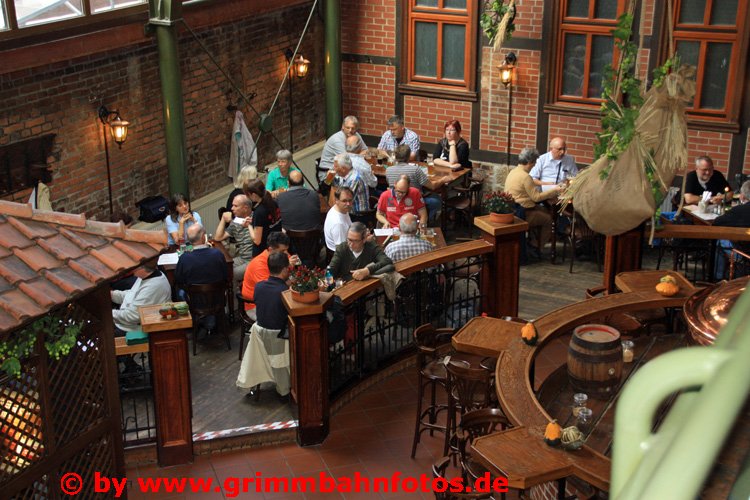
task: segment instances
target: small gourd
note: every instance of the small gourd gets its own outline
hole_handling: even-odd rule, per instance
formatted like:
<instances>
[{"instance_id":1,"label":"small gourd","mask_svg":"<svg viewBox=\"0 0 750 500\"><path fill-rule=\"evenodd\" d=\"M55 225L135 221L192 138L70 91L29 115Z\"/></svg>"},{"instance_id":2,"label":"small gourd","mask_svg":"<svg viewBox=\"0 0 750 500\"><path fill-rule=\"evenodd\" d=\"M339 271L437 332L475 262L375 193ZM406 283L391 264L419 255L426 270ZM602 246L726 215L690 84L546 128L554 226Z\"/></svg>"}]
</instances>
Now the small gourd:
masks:
<instances>
[{"instance_id":1,"label":"small gourd","mask_svg":"<svg viewBox=\"0 0 750 500\"><path fill-rule=\"evenodd\" d=\"M561 443L561 439L562 431L561 427L556 420L553 420L547 424L544 434L544 440L546 444L553 447L558 447Z\"/></svg>"},{"instance_id":2,"label":"small gourd","mask_svg":"<svg viewBox=\"0 0 750 500\"><path fill-rule=\"evenodd\" d=\"M522 328L521 332L522 340L528 345L532 346L536 344L538 338L538 334L536 328L532 322L527 322Z\"/></svg>"},{"instance_id":3,"label":"small gourd","mask_svg":"<svg viewBox=\"0 0 750 500\"><path fill-rule=\"evenodd\" d=\"M673 296L679 292L680 288L677 284L667 281L662 281L656 285L656 291L661 295L667 297Z\"/></svg>"},{"instance_id":4,"label":"small gourd","mask_svg":"<svg viewBox=\"0 0 750 500\"><path fill-rule=\"evenodd\" d=\"M660 282L666 282L670 283L677 284L677 280L671 275L667 274L668 275L665 275L660 278Z\"/></svg>"}]
</instances>

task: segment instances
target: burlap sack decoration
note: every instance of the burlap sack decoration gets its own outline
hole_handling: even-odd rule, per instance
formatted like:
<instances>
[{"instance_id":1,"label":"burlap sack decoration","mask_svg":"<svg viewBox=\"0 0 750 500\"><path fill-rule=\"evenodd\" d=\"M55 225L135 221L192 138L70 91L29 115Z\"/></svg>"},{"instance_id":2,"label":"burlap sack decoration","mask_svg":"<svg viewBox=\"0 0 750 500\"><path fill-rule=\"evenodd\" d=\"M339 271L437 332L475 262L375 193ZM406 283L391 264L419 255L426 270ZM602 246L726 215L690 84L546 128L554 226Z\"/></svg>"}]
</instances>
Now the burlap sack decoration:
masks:
<instances>
[{"instance_id":1,"label":"burlap sack decoration","mask_svg":"<svg viewBox=\"0 0 750 500\"><path fill-rule=\"evenodd\" d=\"M636 123L636 134L626 149L613 164L606 179L600 179L600 172L608 166L606 157L600 158L576 177L564 197L570 201L594 231L607 235L617 235L636 227L655 213L656 203L645 169L646 161L652 161L662 193L666 192L676 173L687 166L687 128L685 116L685 107L692 99L695 93L694 68L683 65L679 70L666 76L663 85L652 88L647 92Z\"/></svg>"}]
</instances>

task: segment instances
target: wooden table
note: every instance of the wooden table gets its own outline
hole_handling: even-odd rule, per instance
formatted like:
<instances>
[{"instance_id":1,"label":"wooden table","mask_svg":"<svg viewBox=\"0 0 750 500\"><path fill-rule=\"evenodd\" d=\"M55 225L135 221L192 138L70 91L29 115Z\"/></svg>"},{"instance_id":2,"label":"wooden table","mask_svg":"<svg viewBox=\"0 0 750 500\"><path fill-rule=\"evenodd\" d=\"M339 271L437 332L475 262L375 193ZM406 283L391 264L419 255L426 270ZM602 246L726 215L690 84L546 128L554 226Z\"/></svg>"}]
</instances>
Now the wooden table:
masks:
<instances>
[{"instance_id":1,"label":"wooden table","mask_svg":"<svg viewBox=\"0 0 750 500\"><path fill-rule=\"evenodd\" d=\"M659 283L661 277L668 275L673 277L676 281L681 290L675 295L686 299L692 295L697 289L687 280L682 273L669 270L641 270L639 271L630 271L617 274L615 278L615 285L623 292L638 292L642 291L646 292L655 290L655 286Z\"/></svg>"},{"instance_id":2,"label":"wooden table","mask_svg":"<svg viewBox=\"0 0 750 500\"><path fill-rule=\"evenodd\" d=\"M427 174L430 180L443 177L447 175L451 177L451 181L440 186L438 190L434 191L424 188L428 191L433 192L439 195L441 199L441 222L440 226L444 233L446 231L447 213L446 202L448 198L449 189L455 182L463 179L465 181L469 179L466 175L470 173L473 169L467 168L458 170L454 170L449 167L435 166L430 166L424 162L418 162L417 165L423 168L427 168ZM372 170L375 175L381 179L386 179L386 167L380 164L372 166Z\"/></svg>"},{"instance_id":3,"label":"wooden table","mask_svg":"<svg viewBox=\"0 0 750 500\"><path fill-rule=\"evenodd\" d=\"M684 205L683 208L683 213L696 224L708 225L709 226L713 225L714 221L720 215L713 212L715 205L710 205L709 212L707 213L703 213L698 211L698 205Z\"/></svg>"},{"instance_id":4,"label":"wooden table","mask_svg":"<svg viewBox=\"0 0 750 500\"><path fill-rule=\"evenodd\" d=\"M158 311L164 304L138 307L142 330L148 333L154 395L154 401L166 403L155 405L157 437L157 456L160 467L189 463L193 461L192 419L192 404L187 334L192 327L192 319L189 313L172 320L163 319Z\"/></svg>"},{"instance_id":5,"label":"wooden table","mask_svg":"<svg viewBox=\"0 0 750 500\"><path fill-rule=\"evenodd\" d=\"M435 250L443 248L447 246L442 230L438 227L439 228L429 228L435 230L435 235L433 243L433 249ZM394 240L389 236L377 236L376 239L377 243L381 246L386 246L386 240L390 245Z\"/></svg>"}]
</instances>

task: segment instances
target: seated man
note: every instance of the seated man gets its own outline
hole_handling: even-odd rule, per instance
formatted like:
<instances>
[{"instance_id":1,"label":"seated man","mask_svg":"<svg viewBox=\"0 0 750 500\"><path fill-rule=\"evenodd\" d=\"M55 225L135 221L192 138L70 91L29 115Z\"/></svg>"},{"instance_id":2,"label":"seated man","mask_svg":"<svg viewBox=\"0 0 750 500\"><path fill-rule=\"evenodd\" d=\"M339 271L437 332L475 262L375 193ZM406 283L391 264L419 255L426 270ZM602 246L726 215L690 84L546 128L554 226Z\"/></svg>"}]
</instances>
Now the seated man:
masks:
<instances>
[{"instance_id":1,"label":"seated man","mask_svg":"<svg viewBox=\"0 0 750 500\"><path fill-rule=\"evenodd\" d=\"M418 222L415 214L407 213L402 216L399 222L400 236L398 240L390 243L385 249L385 253L392 261L397 262L401 260L427 252L431 251L433 248L429 242L418 237L417 233L418 227Z\"/></svg>"},{"instance_id":2,"label":"seated man","mask_svg":"<svg viewBox=\"0 0 750 500\"><path fill-rule=\"evenodd\" d=\"M255 302L255 288L256 284L268 278L270 274L268 263L268 259L272 254L281 253L287 255L289 244L289 238L284 232L272 232L268 238L268 248L251 260L246 269L242 285L242 297ZM245 304L246 313L252 320L256 320L256 304Z\"/></svg>"},{"instance_id":3,"label":"seated man","mask_svg":"<svg viewBox=\"0 0 750 500\"><path fill-rule=\"evenodd\" d=\"M532 165L530 172L533 182L536 186L555 185L559 184L569 178L575 177L578 172L577 165L573 156L566 154L567 150L567 146L565 140L560 137L555 137L550 142L550 150L539 157L536 165Z\"/></svg>"},{"instance_id":4,"label":"seated man","mask_svg":"<svg viewBox=\"0 0 750 500\"><path fill-rule=\"evenodd\" d=\"M366 184L371 190L376 188L378 182L377 177L373 174L371 166L359 152L360 144L358 138L355 136L351 136L346 139L346 151L350 158L354 168Z\"/></svg>"},{"instance_id":5,"label":"seated man","mask_svg":"<svg viewBox=\"0 0 750 500\"><path fill-rule=\"evenodd\" d=\"M733 193L723 174L714 169L713 160L707 156L700 156L695 161L695 170L690 172L686 175L684 199L686 204L697 204L702 198L703 192L707 191L711 192L710 204L719 204L725 201L731 201Z\"/></svg>"},{"instance_id":6,"label":"seated man","mask_svg":"<svg viewBox=\"0 0 750 500\"><path fill-rule=\"evenodd\" d=\"M347 137L354 136L358 138L359 142L359 148L356 152L365 152L367 147L359 133L357 131L359 123L356 117L351 115L344 118L342 125L342 129L329 137L324 146L321 157L319 167L323 171L318 173L320 182L327 176L325 170L329 170L333 168L334 157L338 154L347 152L345 142Z\"/></svg>"},{"instance_id":7,"label":"seated man","mask_svg":"<svg viewBox=\"0 0 750 500\"><path fill-rule=\"evenodd\" d=\"M746 181L741 186L739 199L740 204L731 208L730 210L715 219L713 225L716 226L750 228L750 181ZM744 241L733 242L726 240L720 240L718 243L721 255L717 256L715 268L715 278L718 280L724 279L726 265L732 248L736 248L745 253L750 254L750 242Z\"/></svg>"},{"instance_id":8,"label":"seated man","mask_svg":"<svg viewBox=\"0 0 750 500\"><path fill-rule=\"evenodd\" d=\"M541 252L551 236L552 222L552 217L548 209L537 204L545 200L555 198L559 193L559 189L556 185L552 189L542 192L538 191L529 172L537 161L539 154L535 148L524 148L519 155L518 159L519 165L512 170L508 175L505 182L505 190L512 195L515 202L525 209L525 219L529 225L529 230L536 227L540 228L537 252Z\"/></svg>"},{"instance_id":9,"label":"seated man","mask_svg":"<svg viewBox=\"0 0 750 500\"><path fill-rule=\"evenodd\" d=\"M223 241L227 239L231 236L235 239L237 251L237 255L234 257L233 280L237 281L243 278L245 269L252 258L253 248L253 241L250 232L252 209L252 205L248 197L244 194L238 194L234 199L232 206L232 211L223 213L215 233L214 241Z\"/></svg>"},{"instance_id":10,"label":"seated man","mask_svg":"<svg viewBox=\"0 0 750 500\"><path fill-rule=\"evenodd\" d=\"M301 171L294 170L289 173L289 186L288 190L279 194L277 198L277 203L281 212L282 228L291 230L302 231L320 228L321 215L320 206L320 199L318 193L309 189L304 186L304 181Z\"/></svg>"},{"instance_id":11,"label":"seated man","mask_svg":"<svg viewBox=\"0 0 750 500\"><path fill-rule=\"evenodd\" d=\"M412 151L407 144L402 144L396 148L395 153L396 164L386 170L386 179L389 186L393 186L402 175L407 175L410 181L410 185L418 189L422 192L424 201L428 211L428 215L433 221L441 207L442 201L439 195L435 193L424 194L424 188L434 191L438 190L443 186L451 182L452 179L450 175L430 179L424 171L416 163L408 163Z\"/></svg>"},{"instance_id":12,"label":"seated man","mask_svg":"<svg viewBox=\"0 0 750 500\"><path fill-rule=\"evenodd\" d=\"M418 214L419 218L419 223L421 227L426 227L427 223L427 212L423 198L418 189L410 187L409 176L403 175L395 184L395 186L382 193L379 199L377 210L377 220L382 224L384 228L397 227L402 215L406 213Z\"/></svg>"},{"instance_id":13,"label":"seated man","mask_svg":"<svg viewBox=\"0 0 750 500\"><path fill-rule=\"evenodd\" d=\"M115 329L115 336L124 336L126 332L140 330L140 318L138 310L139 306L162 304L171 301L171 288L168 280L162 272L152 267L144 265L134 271L134 274L137 278L131 289L125 291L111 290L111 302L120 305L119 309L113 309L112 313Z\"/></svg>"},{"instance_id":14,"label":"seated man","mask_svg":"<svg viewBox=\"0 0 750 500\"><path fill-rule=\"evenodd\" d=\"M298 168L292 166L293 162L293 157L290 151L284 149L279 151L276 154L278 168L272 170L268 173L265 188L266 186L266 191L271 193L272 197L276 198L280 193L288 188L288 178L290 171L298 171Z\"/></svg>"},{"instance_id":15,"label":"seated man","mask_svg":"<svg viewBox=\"0 0 750 500\"><path fill-rule=\"evenodd\" d=\"M413 131L405 127L403 118L398 115L393 115L388 120L388 130L384 132L378 145L378 149L381 153L386 154L390 151L395 151L398 146L405 144L409 146L411 153L410 159L414 161L421 146L419 135Z\"/></svg>"},{"instance_id":16,"label":"seated man","mask_svg":"<svg viewBox=\"0 0 750 500\"><path fill-rule=\"evenodd\" d=\"M282 300L282 294L288 287L286 283L289 277L289 257L284 253L274 253L268 257L269 278L256 284L255 292L257 311L257 319L252 328L252 334L244 354L236 385L242 388L252 388L269 381L274 382L279 396L284 398L290 393L290 361L287 325L287 312Z\"/></svg>"},{"instance_id":17,"label":"seated man","mask_svg":"<svg viewBox=\"0 0 750 500\"><path fill-rule=\"evenodd\" d=\"M334 251L337 245L346 241L346 235L352 223L351 219L349 215L354 197L352 190L346 187L342 187L335 191L335 202L327 214L324 226L324 234L326 246L329 250Z\"/></svg>"},{"instance_id":18,"label":"seated man","mask_svg":"<svg viewBox=\"0 0 750 500\"><path fill-rule=\"evenodd\" d=\"M334 279L342 279L347 282L352 279L363 280L373 275L385 273L394 271L393 262L386 256L381 247L376 242L367 240L368 232L367 228L362 222L355 222L350 227L347 236L347 241L338 245L329 266Z\"/></svg>"},{"instance_id":19,"label":"seated man","mask_svg":"<svg viewBox=\"0 0 750 500\"><path fill-rule=\"evenodd\" d=\"M353 168L353 164L349 155L345 153L336 155L334 162L334 169L336 173L333 185L335 189L343 187L348 187L353 192L353 201L351 209L350 216L354 217L362 213L370 210L369 201L369 188L357 171Z\"/></svg>"}]
</instances>

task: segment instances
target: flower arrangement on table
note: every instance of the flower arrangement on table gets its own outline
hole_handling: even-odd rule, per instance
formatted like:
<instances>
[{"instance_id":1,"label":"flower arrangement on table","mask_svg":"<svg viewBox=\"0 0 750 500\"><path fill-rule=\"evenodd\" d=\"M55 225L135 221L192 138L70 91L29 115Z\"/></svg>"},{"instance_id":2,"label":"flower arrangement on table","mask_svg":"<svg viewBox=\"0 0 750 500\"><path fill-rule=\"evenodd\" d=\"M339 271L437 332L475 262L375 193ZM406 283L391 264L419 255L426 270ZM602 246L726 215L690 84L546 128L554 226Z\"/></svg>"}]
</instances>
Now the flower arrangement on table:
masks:
<instances>
[{"instance_id":1,"label":"flower arrangement on table","mask_svg":"<svg viewBox=\"0 0 750 500\"><path fill-rule=\"evenodd\" d=\"M313 268L309 268L303 265L299 265L291 269L290 276L292 295L294 299L299 302L317 302L319 294L319 282L324 279L325 273L323 270L317 267Z\"/></svg>"}]
</instances>

